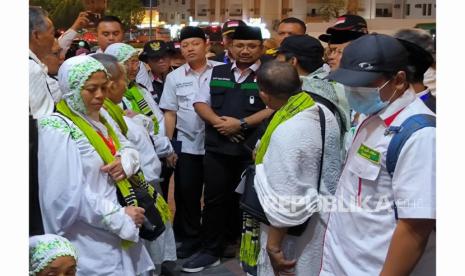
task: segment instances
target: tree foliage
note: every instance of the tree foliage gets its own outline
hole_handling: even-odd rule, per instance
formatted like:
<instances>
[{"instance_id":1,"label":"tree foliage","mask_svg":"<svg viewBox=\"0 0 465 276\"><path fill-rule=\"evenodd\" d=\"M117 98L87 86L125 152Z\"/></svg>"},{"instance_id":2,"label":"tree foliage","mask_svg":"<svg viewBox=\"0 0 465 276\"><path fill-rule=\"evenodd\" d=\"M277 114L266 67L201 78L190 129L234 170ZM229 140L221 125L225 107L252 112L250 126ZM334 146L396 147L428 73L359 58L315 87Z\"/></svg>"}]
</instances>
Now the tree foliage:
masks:
<instances>
[{"instance_id":1,"label":"tree foliage","mask_svg":"<svg viewBox=\"0 0 465 276\"><path fill-rule=\"evenodd\" d=\"M143 19L145 14L145 10L140 0L109 0L108 5L108 11L105 13L118 16L126 27L132 28L136 25L140 24Z\"/></svg>"},{"instance_id":2,"label":"tree foliage","mask_svg":"<svg viewBox=\"0 0 465 276\"><path fill-rule=\"evenodd\" d=\"M346 6L346 4L344 0L329 0L326 4L322 5L319 10L319 13L325 21L328 21L332 19L332 18L336 18L340 16Z\"/></svg>"},{"instance_id":3,"label":"tree foliage","mask_svg":"<svg viewBox=\"0 0 465 276\"><path fill-rule=\"evenodd\" d=\"M69 28L77 17L79 13L85 9L81 0L29 0L29 5L40 6L46 10L47 10L56 28ZM108 0L108 5L105 14L118 16L126 27L131 28L141 23L145 14L145 10L141 0Z\"/></svg>"},{"instance_id":4,"label":"tree foliage","mask_svg":"<svg viewBox=\"0 0 465 276\"><path fill-rule=\"evenodd\" d=\"M84 8L81 0L30 0L29 5L40 6L47 11L56 28L62 28L66 29L70 27L73 23L79 14Z\"/></svg>"}]
</instances>

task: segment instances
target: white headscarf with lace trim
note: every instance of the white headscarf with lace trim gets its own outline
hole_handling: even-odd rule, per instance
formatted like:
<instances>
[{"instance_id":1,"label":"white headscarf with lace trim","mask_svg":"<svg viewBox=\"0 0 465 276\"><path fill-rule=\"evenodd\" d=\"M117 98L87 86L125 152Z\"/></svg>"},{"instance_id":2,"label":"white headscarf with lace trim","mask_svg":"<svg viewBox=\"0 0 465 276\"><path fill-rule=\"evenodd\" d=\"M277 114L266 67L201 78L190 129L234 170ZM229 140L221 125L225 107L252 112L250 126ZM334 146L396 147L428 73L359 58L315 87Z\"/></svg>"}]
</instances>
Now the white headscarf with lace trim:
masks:
<instances>
[{"instance_id":1,"label":"white headscarf with lace trim","mask_svg":"<svg viewBox=\"0 0 465 276\"><path fill-rule=\"evenodd\" d=\"M81 91L85 83L90 77L94 73L98 71L103 71L108 78L108 73L102 64L95 59L89 56L76 56L66 60L61 66L58 73L58 80L60 88L63 93L63 98L67 103L70 108L74 111L82 114L86 114L87 110L85 106L81 95Z\"/></svg>"},{"instance_id":2,"label":"white headscarf with lace trim","mask_svg":"<svg viewBox=\"0 0 465 276\"><path fill-rule=\"evenodd\" d=\"M77 262L77 253L75 247L65 238L57 235L51 234L43 234L45 235L33 236L29 238L29 256L30 260L29 275L35 275L44 269L52 262L59 257L64 256L68 256L73 257Z\"/></svg>"},{"instance_id":3,"label":"white headscarf with lace trim","mask_svg":"<svg viewBox=\"0 0 465 276\"><path fill-rule=\"evenodd\" d=\"M139 53L138 52L134 47L124 43L113 43L107 47L104 53L107 54L111 55L116 57L119 63L123 63L125 62L133 56Z\"/></svg>"}]
</instances>

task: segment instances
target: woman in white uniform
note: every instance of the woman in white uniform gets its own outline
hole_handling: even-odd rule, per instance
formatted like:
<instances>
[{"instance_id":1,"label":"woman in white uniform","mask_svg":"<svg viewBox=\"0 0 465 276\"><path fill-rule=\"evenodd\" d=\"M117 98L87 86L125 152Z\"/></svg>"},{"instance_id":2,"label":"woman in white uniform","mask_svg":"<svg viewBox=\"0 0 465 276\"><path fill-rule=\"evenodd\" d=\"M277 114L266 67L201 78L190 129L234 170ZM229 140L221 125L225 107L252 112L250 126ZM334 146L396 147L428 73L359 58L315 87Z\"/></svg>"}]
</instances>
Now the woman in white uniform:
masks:
<instances>
[{"instance_id":1,"label":"woman in white uniform","mask_svg":"<svg viewBox=\"0 0 465 276\"><path fill-rule=\"evenodd\" d=\"M58 75L60 87L63 93L63 100L57 104L58 112L39 120L39 169L40 201L45 232L64 236L73 243L79 253L80 259L77 269L77 275L137 275L153 269L154 266L146 249L139 238L139 228L144 219L144 209L135 206L122 207L118 202L115 183L125 183L125 179L139 170L139 156L128 141L118 131L113 129L100 114L108 83L107 72L99 62L87 56L69 58L61 67Z\"/></svg>"}]
</instances>

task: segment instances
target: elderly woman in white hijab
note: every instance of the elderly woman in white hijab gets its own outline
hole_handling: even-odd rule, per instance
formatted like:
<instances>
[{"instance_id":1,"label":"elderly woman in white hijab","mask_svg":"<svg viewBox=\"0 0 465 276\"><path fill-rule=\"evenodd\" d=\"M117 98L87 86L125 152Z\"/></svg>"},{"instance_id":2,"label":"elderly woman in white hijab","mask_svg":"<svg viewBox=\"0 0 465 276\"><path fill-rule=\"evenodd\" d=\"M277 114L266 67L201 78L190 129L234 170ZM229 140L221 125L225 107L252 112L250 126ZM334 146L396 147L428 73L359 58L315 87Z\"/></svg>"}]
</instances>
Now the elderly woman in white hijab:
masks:
<instances>
[{"instance_id":1,"label":"elderly woman in white hijab","mask_svg":"<svg viewBox=\"0 0 465 276\"><path fill-rule=\"evenodd\" d=\"M159 177L161 170L161 165L154 148L148 133L145 128L135 123L133 119L124 115L121 106L122 97L127 88L127 82L125 68L117 61L116 57L106 54L95 54L91 56L101 62L109 73L111 83L104 103L104 107L101 112L112 126L118 129L133 143L140 154L141 164L141 168L147 181L153 185L157 191L161 191L159 184ZM170 213L162 215L165 225L165 231L154 241L143 241L149 252L156 267L156 272L160 272L162 267L162 262L173 261L177 260L176 251L176 247L173 230L169 219ZM163 204L167 208L159 207L158 209L162 214L164 210L169 210L167 205L162 196L158 193L157 200L163 201L158 204Z\"/></svg>"},{"instance_id":2,"label":"elderly woman in white hijab","mask_svg":"<svg viewBox=\"0 0 465 276\"><path fill-rule=\"evenodd\" d=\"M163 113L151 95L149 91L140 84L136 82L136 77L139 70L139 66L140 62L138 56L138 51L130 45L122 43L114 43L106 48L105 53L116 57L119 63L125 67L126 72L129 83L129 87L124 94L123 101L123 109L129 111L125 114L132 117L147 129L153 140L158 157L162 158L166 157L169 163L176 159L174 151L168 138L165 133L164 117Z\"/></svg>"},{"instance_id":3,"label":"elderly woman in white hijab","mask_svg":"<svg viewBox=\"0 0 465 276\"><path fill-rule=\"evenodd\" d=\"M144 209L133 206L122 207L118 202L116 188L131 195L130 183L126 179L139 170L139 156L136 150L130 147L130 143L116 130L114 130L100 114L108 84L107 73L102 64L89 56L80 56L67 59L60 68L58 76L60 87L63 93L63 100L57 104L58 113L42 118L39 122L39 195L45 232L61 235L70 240L79 252L80 258L77 268L78 275L137 275L154 268L148 252L139 239L139 228L144 220Z\"/></svg>"},{"instance_id":4,"label":"elderly woman in white hijab","mask_svg":"<svg viewBox=\"0 0 465 276\"><path fill-rule=\"evenodd\" d=\"M30 276L63 275L72 276L76 275L76 266L78 258L77 252L74 246L66 238L52 234L45 234L43 235L33 236L29 238L29 274Z\"/></svg>"},{"instance_id":5,"label":"elderly woman in white hijab","mask_svg":"<svg viewBox=\"0 0 465 276\"><path fill-rule=\"evenodd\" d=\"M35 276L58 275L65 275L72 276L76 275L76 263L78 259L76 249L67 239L57 235L49 234L44 234L46 235L33 236L29 238L29 275Z\"/></svg>"}]
</instances>

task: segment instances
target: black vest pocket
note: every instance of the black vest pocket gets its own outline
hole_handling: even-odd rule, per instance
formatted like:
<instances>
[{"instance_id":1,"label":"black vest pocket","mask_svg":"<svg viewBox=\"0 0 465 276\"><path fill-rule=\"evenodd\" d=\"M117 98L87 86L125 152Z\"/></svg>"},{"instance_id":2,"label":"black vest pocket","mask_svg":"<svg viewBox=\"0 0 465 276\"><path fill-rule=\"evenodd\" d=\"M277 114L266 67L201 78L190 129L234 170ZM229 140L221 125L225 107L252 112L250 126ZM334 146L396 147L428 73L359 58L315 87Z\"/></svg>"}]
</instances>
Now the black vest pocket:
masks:
<instances>
[{"instance_id":1,"label":"black vest pocket","mask_svg":"<svg viewBox=\"0 0 465 276\"><path fill-rule=\"evenodd\" d=\"M225 96L225 91L221 89L214 89L212 88L210 92L211 96L211 107L215 109L219 108L223 105Z\"/></svg>"}]
</instances>

